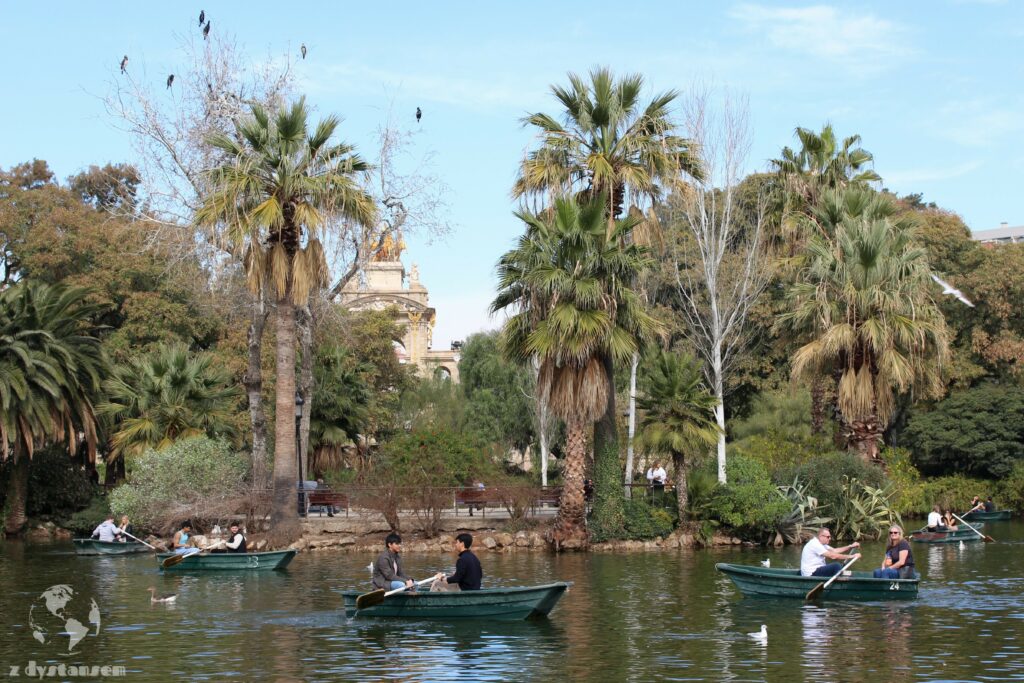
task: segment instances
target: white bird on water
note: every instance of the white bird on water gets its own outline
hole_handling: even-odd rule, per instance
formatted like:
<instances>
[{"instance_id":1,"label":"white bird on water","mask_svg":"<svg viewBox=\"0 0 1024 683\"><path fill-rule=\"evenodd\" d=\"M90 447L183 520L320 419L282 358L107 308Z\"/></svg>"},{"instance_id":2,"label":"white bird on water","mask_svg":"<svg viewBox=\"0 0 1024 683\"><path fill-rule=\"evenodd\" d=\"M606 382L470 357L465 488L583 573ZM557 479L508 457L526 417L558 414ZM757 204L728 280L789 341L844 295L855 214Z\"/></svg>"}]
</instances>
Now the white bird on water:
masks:
<instances>
[{"instance_id":1,"label":"white bird on water","mask_svg":"<svg viewBox=\"0 0 1024 683\"><path fill-rule=\"evenodd\" d=\"M763 567L770 568L771 564L770 563L770 558L768 558L760 562Z\"/></svg>"},{"instance_id":2,"label":"white bird on water","mask_svg":"<svg viewBox=\"0 0 1024 683\"><path fill-rule=\"evenodd\" d=\"M762 644L766 644L768 639L767 626L762 623L760 632L749 633L748 636L758 642Z\"/></svg>"},{"instance_id":3,"label":"white bird on water","mask_svg":"<svg viewBox=\"0 0 1024 683\"><path fill-rule=\"evenodd\" d=\"M968 300L962 292L932 273L931 276L934 281L943 287L943 294L952 294L959 300L966 305L970 307L976 307L970 300Z\"/></svg>"},{"instance_id":4,"label":"white bird on water","mask_svg":"<svg viewBox=\"0 0 1024 683\"><path fill-rule=\"evenodd\" d=\"M155 587L149 587L148 590L151 595L151 603L175 603L177 596L176 594L156 594L156 590Z\"/></svg>"},{"instance_id":5,"label":"white bird on water","mask_svg":"<svg viewBox=\"0 0 1024 683\"><path fill-rule=\"evenodd\" d=\"M963 550L965 549L965 545L963 541L961 540L959 543L959 550Z\"/></svg>"}]
</instances>

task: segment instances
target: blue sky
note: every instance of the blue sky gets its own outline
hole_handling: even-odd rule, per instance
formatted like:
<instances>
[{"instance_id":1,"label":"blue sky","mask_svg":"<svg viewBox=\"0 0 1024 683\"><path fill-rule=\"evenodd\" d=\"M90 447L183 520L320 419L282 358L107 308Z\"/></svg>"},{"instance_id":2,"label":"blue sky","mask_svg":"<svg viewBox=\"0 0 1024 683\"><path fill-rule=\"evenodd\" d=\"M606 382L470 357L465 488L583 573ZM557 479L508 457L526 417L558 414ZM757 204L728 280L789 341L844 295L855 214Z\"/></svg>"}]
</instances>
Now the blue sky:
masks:
<instances>
[{"instance_id":1,"label":"blue sky","mask_svg":"<svg viewBox=\"0 0 1024 683\"><path fill-rule=\"evenodd\" d=\"M370 151L373 134L391 109L416 131L417 154L433 152L433 172L446 182L454 232L442 240L410 239L405 265L417 262L438 314L434 348L496 323L485 312L493 293L494 263L519 232L509 192L519 162L532 140L518 120L532 110L558 113L547 87L598 64L645 74L651 90L686 89L699 82L748 95L753 138L749 170L758 170L792 140L795 126L817 127L830 120L840 135L860 133L887 187L902 193L916 192L961 215L974 230L1024 223L1020 184L1024 163L1024 3L994 0L958 0L817 4L793 2L591 2L442 3L163 3L104 3L7 3L0 27L0 47L6 67L0 74L4 105L0 110L0 167L35 158L46 159L62 179L91 163L131 161L130 143L104 111L101 100L122 56L160 82L181 63L177 37L195 30L199 9L205 9L215 31L232 33L254 62L309 46L308 59L296 63L299 86L319 112L344 116L341 137ZM412 119L417 105L425 112L419 128Z\"/></svg>"}]
</instances>

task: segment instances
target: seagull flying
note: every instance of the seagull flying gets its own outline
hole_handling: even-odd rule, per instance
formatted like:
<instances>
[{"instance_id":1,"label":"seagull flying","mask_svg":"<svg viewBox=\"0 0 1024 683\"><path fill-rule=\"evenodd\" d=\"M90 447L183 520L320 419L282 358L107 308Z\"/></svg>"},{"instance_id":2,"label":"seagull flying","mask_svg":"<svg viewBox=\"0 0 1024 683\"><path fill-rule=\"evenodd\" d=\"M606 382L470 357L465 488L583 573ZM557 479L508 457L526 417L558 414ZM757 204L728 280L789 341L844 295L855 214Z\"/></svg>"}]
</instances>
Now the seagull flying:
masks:
<instances>
[{"instance_id":1,"label":"seagull flying","mask_svg":"<svg viewBox=\"0 0 1024 683\"><path fill-rule=\"evenodd\" d=\"M762 623L760 632L750 633L748 635L749 637L762 644L766 644L768 639L767 626Z\"/></svg>"},{"instance_id":2,"label":"seagull flying","mask_svg":"<svg viewBox=\"0 0 1024 683\"><path fill-rule=\"evenodd\" d=\"M201 26L204 24L205 20L205 11L201 10L199 17L199 25Z\"/></svg>"},{"instance_id":3,"label":"seagull flying","mask_svg":"<svg viewBox=\"0 0 1024 683\"><path fill-rule=\"evenodd\" d=\"M761 561L761 564L763 567L770 568L770 558Z\"/></svg>"},{"instance_id":4,"label":"seagull flying","mask_svg":"<svg viewBox=\"0 0 1024 683\"><path fill-rule=\"evenodd\" d=\"M422 112L419 106L416 109L416 119L417 123L419 123L422 117Z\"/></svg>"},{"instance_id":5,"label":"seagull flying","mask_svg":"<svg viewBox=\"0 0 1024 683\"><path fill-rule=\"evenodd\" d=\"M307 53L307 49L304 43L300 45L300 48L301 56L304 61L305 58Z\"/></svg>"},{"instance_id":6,"label":"seagull flying","mask_svg":"<svg viewBox=\"0 0 1024 683\"><path fill-rule=\"evenodd\" d=\"M167 79L166 83L166 87L169 89L172 85L174 80L174 74L170 74Z\"/></svg>"},{"instance_id":7,"label":"seagull flying","mask_svg":"<svg viewBox=\"0 0 1024 683\"><path fill-rule=\"evenodd\" d=\"M126 73L126 66L129 60L128 56L124 55L122 61L121 59L120 68L122 74Z\"/></svg>"},{"instance_id":8,"label":"seagull flying","mask_svg":"<svg viewBox=\"0 0 1024 683\"><path fill-rule=\"evenodd\" d=\"M943 294L952 294L959 300L966 305L970 307L976 306L969 300L965 296L962 292L932 273L931 276L934 281L943 287Z\"/></svg>"},{"instance_id":9,"label":"seagull flying","mask_svg":"<svg viewBox=\"0 0 1024 683\"><path fill-rule=\"evenodd\" d=\"M205 26L204 27L202 32L203 34L204 40L206 40L208 36L210 31L211 21L207 21Z\"/></svg>"}]
</instances>

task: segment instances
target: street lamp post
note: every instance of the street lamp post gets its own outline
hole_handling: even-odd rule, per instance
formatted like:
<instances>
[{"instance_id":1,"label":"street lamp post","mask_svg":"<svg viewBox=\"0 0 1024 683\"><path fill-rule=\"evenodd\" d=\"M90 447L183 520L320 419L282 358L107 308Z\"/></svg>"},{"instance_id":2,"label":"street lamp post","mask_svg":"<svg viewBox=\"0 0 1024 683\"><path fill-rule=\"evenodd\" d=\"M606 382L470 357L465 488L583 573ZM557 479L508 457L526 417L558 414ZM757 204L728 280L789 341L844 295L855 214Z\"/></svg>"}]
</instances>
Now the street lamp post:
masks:
<instances>
[{"instance_id":1,"label":"street lamp post","mask_svg":"<svg viewBox=\"0 0 1024 683\"><path fill-rule=\"evenodd\" d=\"M301 437L301 423L303 412L304 401L300 393L296 391L295 401L296 441L296 449L298 480L298 507L299 515L304 516L306 511L305 504L304 479L303 473L301 451L302 440Z\"/></svg>"}]
</instances>

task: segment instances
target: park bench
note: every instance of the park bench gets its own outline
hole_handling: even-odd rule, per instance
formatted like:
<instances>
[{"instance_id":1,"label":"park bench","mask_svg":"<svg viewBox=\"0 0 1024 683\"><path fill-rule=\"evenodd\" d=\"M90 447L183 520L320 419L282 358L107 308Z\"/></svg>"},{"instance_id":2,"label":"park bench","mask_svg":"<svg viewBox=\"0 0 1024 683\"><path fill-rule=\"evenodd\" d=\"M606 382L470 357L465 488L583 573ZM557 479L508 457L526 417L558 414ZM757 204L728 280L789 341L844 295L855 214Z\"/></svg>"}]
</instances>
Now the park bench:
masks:
<instances>
[{"instance_id":1,"label":"park bench","mask_svg":"<svg viewBox=\"0 0 1024 683\"><path fill-rule=\"evenodd\" d=\"M467 487L456 490L454 502L455 515L458 516L460 506L468 509L472 517L474 509L481 510L483 515L486 516L486 508L489 506L501 506L503 499L500 490L474 487Z\"/></svg>"},{"instance_id":2,"label":"park bench","mask_svg":"<svg viewBox=\"0 0 1024 683\"><path fill-rule=\"evenodd\" d=\"M322 516L325 508L329 516L333 516L343 508L347 517L349 510L349 500L347 495L329 488L319 487L318 488L306 491L307 510L317 507L320 516Z\"/></svg>"}]
</instances>

